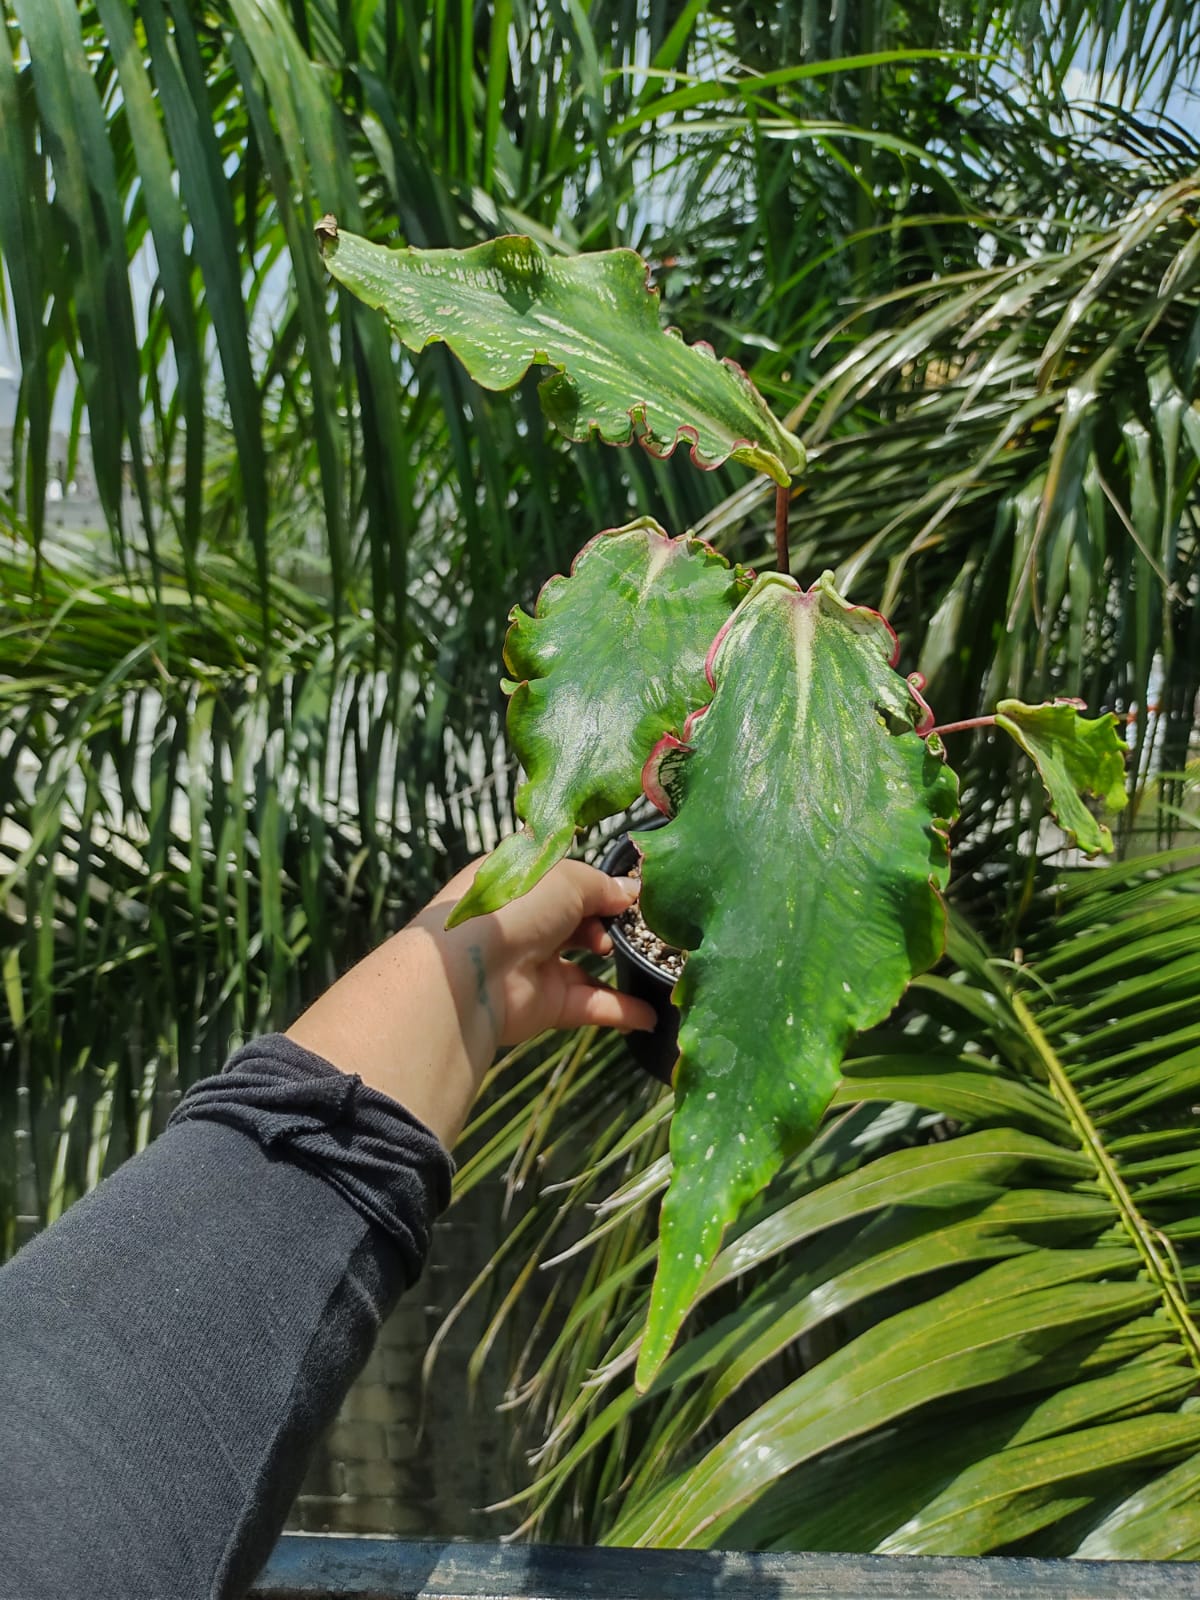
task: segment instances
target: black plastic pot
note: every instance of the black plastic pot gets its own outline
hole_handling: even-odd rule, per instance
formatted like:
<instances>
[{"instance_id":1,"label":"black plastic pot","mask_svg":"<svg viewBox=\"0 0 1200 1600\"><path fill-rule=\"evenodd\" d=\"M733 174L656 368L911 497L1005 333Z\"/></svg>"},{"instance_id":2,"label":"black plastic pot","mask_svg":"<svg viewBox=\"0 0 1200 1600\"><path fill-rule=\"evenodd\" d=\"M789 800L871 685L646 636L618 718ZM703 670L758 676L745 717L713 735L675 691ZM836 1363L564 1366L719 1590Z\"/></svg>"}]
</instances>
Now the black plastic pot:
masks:
<instances>
[{"instance_id":1,"label":"black plastic pot","mask_svg":"<svg viewBox=\"0 0 1200 1600\"><path fill-rule=\"evenodd\" d=\"M680 1014L670 997L676 980L655 965L630 944L618 922L614 920L607 923L614 948L614 962L618 989L652 1004L660 1020L652 1033L641 1029L625 1036L628 1049L638 1066L663 1082L670 1084L677 1058ZM600 859L599 868L613 876L626 876L637 863L638 853L630 834L626 833L614 840ZM666 817L646 823L644 831L665 825Z\"/></svg>"}]
</instances>

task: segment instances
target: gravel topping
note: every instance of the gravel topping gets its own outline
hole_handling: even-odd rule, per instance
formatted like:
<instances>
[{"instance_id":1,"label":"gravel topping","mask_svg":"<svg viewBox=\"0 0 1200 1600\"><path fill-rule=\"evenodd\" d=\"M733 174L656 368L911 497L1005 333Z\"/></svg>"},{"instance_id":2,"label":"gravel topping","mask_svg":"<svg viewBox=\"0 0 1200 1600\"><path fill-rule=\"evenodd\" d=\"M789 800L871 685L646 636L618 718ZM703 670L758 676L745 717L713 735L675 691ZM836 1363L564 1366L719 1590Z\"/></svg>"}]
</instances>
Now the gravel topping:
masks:
<instances>
[{"instance_id":1,"label":"gravel topping","mask_svg":"<svg viewBox=\"0 0 1200 1600\"><path fill-rule=\"evenodd\" d=\"M614 920L631 946L640 954L666 975L676 980L681 975L686 959L686 953L664 942L646 926L641 914L640 905L636 902ZM636 865L626 875L636 877L640 875Z\"/></svg>"}]
</instances>

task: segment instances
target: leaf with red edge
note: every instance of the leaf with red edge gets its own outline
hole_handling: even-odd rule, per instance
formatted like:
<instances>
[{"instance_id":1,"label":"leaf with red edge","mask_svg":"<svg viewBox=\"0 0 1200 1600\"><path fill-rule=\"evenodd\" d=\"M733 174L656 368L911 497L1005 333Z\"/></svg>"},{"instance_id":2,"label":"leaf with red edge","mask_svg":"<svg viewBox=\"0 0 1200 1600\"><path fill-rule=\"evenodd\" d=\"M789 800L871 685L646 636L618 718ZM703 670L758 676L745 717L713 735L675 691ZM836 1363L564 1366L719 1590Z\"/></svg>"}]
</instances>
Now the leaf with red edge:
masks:
<instances>
[{"instance_id":1,"label":"leaf with red edge","mask_svg":"<svg viewBox=\"0 0 1200 1600\"><path fill-rule=\"evenodd\" d=\"M633 250L621 249L575 256L551 256L527 236L507 236L464 250L387 249L339 229L329 217L316 230L326 264L332 275L370 306L384 312L401 342L417 353L434 341L445 341L480 385L497 391L512 387L533 364L553 368L539 388L545 414L568 438L628 445L636 439L654 456L668 456L685 440L697 465L711 469L731 459L766 473L783 486L804 468L804 447L774 416L744 371L703 344L690 345L660 322L657 290L649 287L647 265Z\"/></svg>"},{"instance_id":2,"label":"leaf with red edge","mask_svg":"<svg viewBox=\"0 0 1200 1600\"><path fill-rule=\"evenodd\" d=\"M682 728L689 712L710 697L704 666L709 645L748 588L749 577L704 542L688 537L671 538L651 518L598 535L577 556L569 578L552 578L541 592L532 617L515 608L504 655L513 680L508 715L509 741L528 775L515 800L524 827L501 842L450 916L449 927L499 907L528 890L568 851L577 830L626 809L639 796L643 763L664 730Z\"/></svg>"},{"instance_id":3,"label":"leaf with red edge","mask_svg":"<svg viewBox=\"0 0 1200 1600\"><path fill-rule=\"evenodd\" d=\"M1064 700L1033 706L1009 699L997 705L996 725L1009 734L1034 761L1047 793L1053 815L1072 842L1087 855L1113 851L1111 830L1093 815L1082 798L1090 794L1113 814L1126 805L1125 776L1126 747L1117 734L1117 717L1110 712L1092 720L1078 714L1085 708L1082 701Z\"/></svg>"},{"instance_id":4,"label":"leaf with red edge","mask_svg":"<svg viewBox=\"0 0 1200 1600\"><path fill-rule=\"evenodd\" d=\"M894 670L895 635L877 613L850 605L835 592L829 573L806 592L786 576L764 575L722 631L711 654L713 702L690 720L685 739L663 738L647 765L646 786L676 813L668 825L638 837L644 855L642 907L646 922L664 941L691 952L674 994L682 1014L671 1147L673 1174L662 1212L658 1270L638 1366L638 1387L647 1385L661 1366L732 1220L783 1164L812 1138L838 1082L841 1058L854 1034L887 1016L912 978L935 961L943 948L945 915L939 892L948 877L947 829L956 815L957 785L936 736L920 737L927 710L911 684Z\"/></svg>"}]
</instances>

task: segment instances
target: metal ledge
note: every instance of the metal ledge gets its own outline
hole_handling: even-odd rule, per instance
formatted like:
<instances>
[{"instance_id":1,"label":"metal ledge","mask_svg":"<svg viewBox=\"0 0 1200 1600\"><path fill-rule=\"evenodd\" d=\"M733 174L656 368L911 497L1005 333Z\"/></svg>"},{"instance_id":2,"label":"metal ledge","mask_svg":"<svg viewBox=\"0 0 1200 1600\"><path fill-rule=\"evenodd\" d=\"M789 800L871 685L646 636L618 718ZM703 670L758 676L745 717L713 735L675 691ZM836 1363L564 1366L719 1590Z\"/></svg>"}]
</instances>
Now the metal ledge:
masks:
<instances>
[{"instance_id":1,"label":"metal ledge","mask_svg":"<svg viewBox=\"0 0 1200 1600\"><path fill-rule=\"evenodd\" d=\"M1122 1563L1012 1559L900 1558L823 1554L777 1554L420 1542L316 1535L284 1535L251 1593L251 1600L311 1600L315 1596L361 1600L1200 1600L1200 1563Z\"/></svg>"}]
</instances>

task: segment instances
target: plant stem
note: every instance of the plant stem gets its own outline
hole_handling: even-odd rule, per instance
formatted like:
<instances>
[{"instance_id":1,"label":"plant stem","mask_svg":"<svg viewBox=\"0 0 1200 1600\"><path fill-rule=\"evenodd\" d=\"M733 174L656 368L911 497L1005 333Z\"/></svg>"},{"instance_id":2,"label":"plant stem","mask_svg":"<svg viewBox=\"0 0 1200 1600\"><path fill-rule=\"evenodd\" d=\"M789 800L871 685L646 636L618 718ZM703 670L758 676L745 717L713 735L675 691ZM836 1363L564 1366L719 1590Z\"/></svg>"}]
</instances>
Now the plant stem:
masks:
<instances>
[{"instance_id":1,"label":"plant stem","mask_svg":"<svg viewBox=\"0 0 1200 1600\"><path fill-rule=\"evenodd\" d=\"M995 726L996 720L995 714L979 717L946 724L932 728L924 736L940 735L978 728Z\"/></svg>"},{"instance_id":2,"label":"plant stem","mask_svg":"<svg viewBox=\"0 0 1200 1600\"><path fill-rule=\"evenodd\" d=\"M789 488L784 485L777 485L775 504L775 536L777 568L780 573L790 576L790 566L788 544L788 528Z\"/></svg>"},{"instance_id":3,"label":"plant stem","mask_svg":"<svg viewBox=\"0 0 1200 1600\"><path fill-rule=\"evenodd\" d=\"M1014 1013L1047 1078L1051 1090L1064 1109L1085 1153L1095 1164L1098 1183L1113 1204L1149 1278L1162 1299L1166 1313L1176 1327L1181 1342L1195 1367L1200 1368L1200 1330L1194 1321L1187 1300L1158 1251L1152 1227L1141 1214L1115 1162L1083 1104L1065 1068L1020 994L1010 991L1009 1000Z\"/></svg>"}]
</instances>

